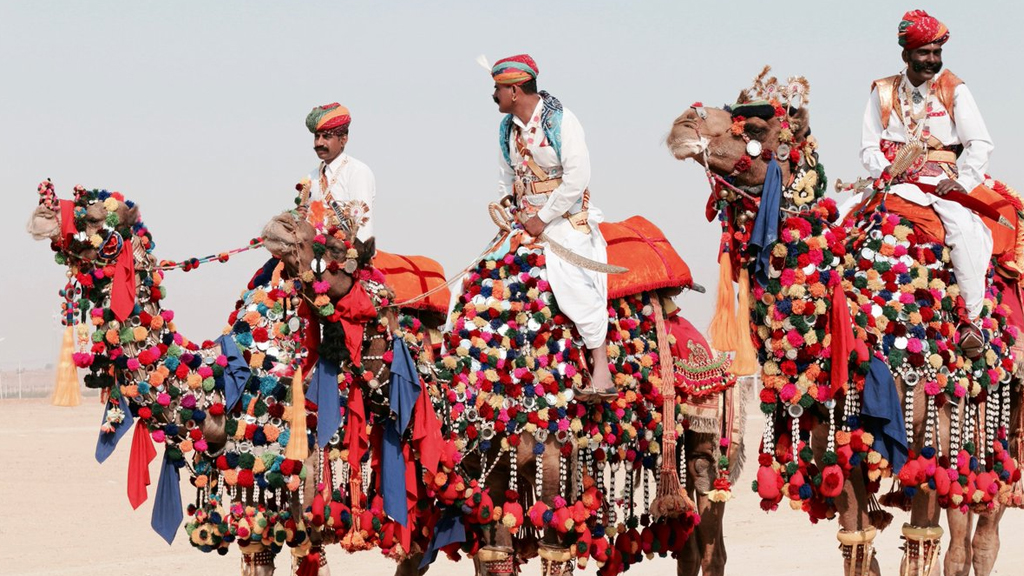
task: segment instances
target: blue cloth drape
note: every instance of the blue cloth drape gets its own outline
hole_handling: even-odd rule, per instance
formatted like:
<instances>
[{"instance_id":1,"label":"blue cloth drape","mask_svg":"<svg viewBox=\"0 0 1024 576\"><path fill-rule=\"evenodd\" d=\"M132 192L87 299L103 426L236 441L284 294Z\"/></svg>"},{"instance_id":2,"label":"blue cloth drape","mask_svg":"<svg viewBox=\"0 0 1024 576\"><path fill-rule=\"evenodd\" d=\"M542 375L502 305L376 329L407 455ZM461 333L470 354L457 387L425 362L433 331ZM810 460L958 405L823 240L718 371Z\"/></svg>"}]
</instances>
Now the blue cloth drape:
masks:
<instances>
[{"instance_id":1,"label":"blue cloth drape","mask_svg":"<svg viewBox=\"0 0 1024 576\"><path fill-rule=\"evenodd\" d=\"M756 252L754 275L755 279L762 287L768 283L768 270L772 247L778 239L780 216L780 206L782 194L782 183L781 170L776 160L772 158L768 164L762 192L760 204L749 244L750 248Z\"/></svg>"},{"instance_id":2,"label":"blue cloth drape","mask_svg":"<svg viewBox=\"0 0 1024 576\"><path fill-rule=\"evenodd\" d=\"M397 337L394 341L393 358L391 366L389 402L393 417L387 424L384 431L382 455L382 473L381 478L385 513L401 525L406 526L408 522L408 511L406 493L406 463L401 444L403 435L411 420L416 401L421 391L420 382L414 361L404 341Z\"/></svg>"},{"instance_id":3,"label":"blue cloth drape","mask_svg":"<svg viewBox=\"0 0 1024 576\"><path fill-rule=\"evenodd\" d=\"M908 458L908 447L902 405L891 371L885 361L873 356L870 365L870 372L866 377L863 395L861 416L864 420L864 429L874 436L873 448L889 461L894 473L898 473Z\"/></svg>"}]
</instances>

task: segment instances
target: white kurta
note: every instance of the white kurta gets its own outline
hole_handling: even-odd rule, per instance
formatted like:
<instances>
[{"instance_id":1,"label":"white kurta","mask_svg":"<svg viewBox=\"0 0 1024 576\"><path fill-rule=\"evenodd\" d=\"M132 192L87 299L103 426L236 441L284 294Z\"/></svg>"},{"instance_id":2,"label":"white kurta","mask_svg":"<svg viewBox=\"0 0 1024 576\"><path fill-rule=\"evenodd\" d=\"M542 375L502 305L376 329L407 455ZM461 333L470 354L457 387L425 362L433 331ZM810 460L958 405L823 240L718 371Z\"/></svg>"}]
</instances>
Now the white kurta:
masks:
<instances>
[{"instance_id":1,"label":"white kurta","mask_svg":"<svg viewBox=\"0 0 1024 576\"><path fill-rule=\"evenodd\" d=\"M991 257L993 244L990 231L976 214L957 203L924 192L914 184L901 183L891 186L891 192L909 201L920 205L933 207L944 225L952 263L968 311L973 318L979 314L983 305L985 278ZM947 146L961 145L965 148L957 160L958 176L957 181L969 192L984 181L993 144L974 99L966 85L960 84L954 91L955 123L934 94L929 93L928 82L916 87L923 97L922 102L914 105L914 112L919 112L931 101L933 110L927 119L927 126L932 136ZM894 106L887 127L883 129L881 118L881 106L878 92L876 87L871 93L863 119L861 159L872 178L878 178L890 163L880 148L880 141L908 142L907 128ZM947 177L943 176L921 176L919 182L934 185ZM904 73L901 79L900 93L910 82Z\"/></svg>"},{"instance_id":2,"label":"white kurta","mask_svg":"<svg viewBox=\"0 0 1024 576\"><path fill-rule=\"evenodd\" d=\"M357 234L358 239L365 241L373 236L374 207L375 191L375 178L369 167L364 163L346 154L342 153L326 166L322 163L310 174L311 188L311 201L321 201L325 198L321 186L321 170L323 170L333 199L341 205L347 202L355 201L365 203L368 209L366 223L361 226Z\"/></svg>"},{"instance_id":3,"label":"white kurta","mask_svg":"<svg viewBox=\"0 0 1024 576\"><path fill-rule=\"evenodd\" d=\"M590 183L590 160L583 129L577 117L568 109L564 109L561 125L561 159L546 139L540 124L543 101L539 101L529 123L525 124L513 115L513 122L521 130L523 141L537 165L551 177L562 177L562 183L548 195L529 195L523 200L540 207L536 215L547 224L545 231L550 238L575 253L595 261L607 262L606 244L598 224L603 221L603 213L590 202L588 210L591 233L587 234L577 231L563 214L580 212L584 193ZM567 262L545 246L545 255L548 279L560 309L573 321L588 348L594 349L605 345L608 323L607 274L580 268ZM499 151L499 198L513 193L514 170ZM517 149L514 134L509 143L510 158L514 166L524 162Z\"/></svg>"}]
</instances>

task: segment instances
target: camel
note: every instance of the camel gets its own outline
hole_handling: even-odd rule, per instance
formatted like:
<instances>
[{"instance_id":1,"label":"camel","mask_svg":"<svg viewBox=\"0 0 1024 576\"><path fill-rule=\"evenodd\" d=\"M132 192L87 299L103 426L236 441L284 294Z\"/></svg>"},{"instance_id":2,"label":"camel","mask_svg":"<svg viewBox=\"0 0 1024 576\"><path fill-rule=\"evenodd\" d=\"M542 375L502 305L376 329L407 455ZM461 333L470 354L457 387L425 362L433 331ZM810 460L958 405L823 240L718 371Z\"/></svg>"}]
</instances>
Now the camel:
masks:
<instances>
[{"instance_id":1,"label":"camel","mask_svg":"<svg viewBox=\"0 0 1024 576\"><path fill-rule=\"evenodd\" d=\"M481 512L467 515L469 541L460 546L474 557L479 573L503 574L515 571L518 563L539 554L547 574L569 573L574 563L584 567L592 556L605 574L614 574L646 554L682 554L681 573L695 573L703 564L706 574L721 574L725 559L720 518L728 489L709 462L718 462L719 428L687 435L688 446L695 456L681 475L697 476L689 488L702 484L701 510L719 521L709 521L704 547L685 546L696 517L677 508L676 518L663 511L661 522L642 527L638 524L680 492L656 493L652 500L651 487L660 483L658 473L676 477L675 453L659 462L661 409L669 410L670 419L683 418L674 400L675 386L666 397L652 368L658 363L656 350L667 350L668 334L660 296L655 286L637 294L614 294L610 354L622 393L620 400L591 407L574 401L572 387L559 387L552 374L576 376L579 348L571 344L571 325L555 310L544 309L555 304L550 291L537 276L539 249L525 245L504 262L524 266L522 276L485 259L471 273L450 321L436 370L451 403L451 436L464 456L463 474L487 487ZM481 355L486 340L481 327L494 325L466 307L471 302L492 302L501 307L500 289L519 296L508 307L534 302L533 317L521 316L519 324L531 326L526 340L536 355L517 357L511 330L494 337L505 341ZM284 262L290 275L302 276L316 257L307 247L316 231L309 224L284 213L266 227L267 247ZM717 393L731 386L723 371L707 371L711 358L691 359L695 372L703 368L707 393ZM575 424L540 426L542 414L555 410L578 415ZM500 387L524 387L536 373L545 389L523 396L521 389L502 397ZM418 557L399 566L400 575L419 572ZM616 524L616 514L625 514L618 535L605 533ZM494 282L477 283L482 272L495 270ZM626 434L631 442L609 442L605 435ZM572 360L561 367L545 363L554 357ZM540 360L541 337L545 348L559 351ZM707 499L713 485L718 489L718 503ZM625 510L604 492L617 493ZM479 300L481 288L494 298ZM670 353L663 356L674 375ZM451 546L446 551L454 556L457 547ZM696 397L695 387L684 391ZM333 241L327 234L328 252ZM661 279L666 289L674 285Z\"/></svg>"},{"instance_id":2,"label":"camel","mask_svg":"<svg viewBox=\"0 0 1024 576\"><path fill-rule=\"evenodd\" d=\"M906 543L901 573L916 575L937 573L942 530L937 523L941 509L951 509L950 518L975 512L986 516L972 545L962 536L970 517L949 521L959 560L946 559L948 567L972 556L976 574L989 574L999 542L995 524L1020 474L1005 441L1010 417L1013 329L1007 329L1007 312L997 291L989 290L984 321L987 345L975 361L961 348L955 331L957 286L950 272L948 250L927 223L890 196L879 194L840 224L835 201L824 197L826 180L809 124L807 80L798 77L779 83L766 68L732 108L718 109L695 103L675 120L665 143L678 160L694 160L705 167L712 189L706 215L722 223L720 298L711 336L717 348L758 354L762 369L761 408L768 415L755 486L765 509L774 509L784 497L814 521L838 516L844 571L849 576L879 573L871 540L892 518L875 499L882 477L895 476L897 482L880 503L911 510L910 522L902 527ZM739 281L739 315L732 311L733 281Z\"/></svg>"},{"instance_id":3,"label":"camel","mask_svg":"<svg viewBox=\"0 0 1024 576\"><path fill-rule=\"evenodd\" d=\"M140 219L138 207L117 193L76 188L74 201L59 201L50 182L40 184L40 202L27 227L36 239L49 239L59 262L69 267L68 308L95 327L91 348L86 342L75 356L76 365L90 371L85 383L105 389L110 398L97 455L107 454L135 420L132 461L156 454L149 437L165 444L165 474L158 489L154 526L170 543L183 520L177 485L178 468L187 467L197 491L185 528L192 544L201 550L227 553L233 541L243 553L242 572L263 576L274 573L274 556L287 545L293 554L293 572L304 575L329 575L323 545L337 541L350 551L377 547L398 559L426 541L415 521L404 530L385 517L383 498L370 498L381 474L369 468L375 460L347 459L355 445L374 441L373 454L378 459L381 439L353 434L351 443L339 430L317 430L317 411L306 410L310 381L301 375L315 365L310 357L312 315L298 284L270 266L256 277L232 314L224 337L198 346L176 332L171 311L161 309L164 273L152 253L152 237ZM351 388L356 375L373 391L365 396L371 421L386 402L391 380L387 361L395 337L416 357L419 340L415 331L401 327L393 315L378 316L373 307L365 319L365 336L345 341L345 334L328 334L330 344L318 346L319 358L336 361L340 377L327 384ZM432 495L443 492L447 502L460 504L471 491L453 471L455 451L441 445L430 483L415 494L428 510L415 512L417 519L434 522L445 509ZM374 246L358 242L350 253L351 269L331 271L335 302L357 284L352 276L367 265ZM145 499L144 475L129 468L129 481L138 477L133 506ZM353 350L358 350L363 360L358 373L353 374ZM412 462L407 443L398 439L406 463ZM351 402L343 407L350 416L357 410ZM348 390L336 390L339 403Z\"/></svg>"}]
</instances>

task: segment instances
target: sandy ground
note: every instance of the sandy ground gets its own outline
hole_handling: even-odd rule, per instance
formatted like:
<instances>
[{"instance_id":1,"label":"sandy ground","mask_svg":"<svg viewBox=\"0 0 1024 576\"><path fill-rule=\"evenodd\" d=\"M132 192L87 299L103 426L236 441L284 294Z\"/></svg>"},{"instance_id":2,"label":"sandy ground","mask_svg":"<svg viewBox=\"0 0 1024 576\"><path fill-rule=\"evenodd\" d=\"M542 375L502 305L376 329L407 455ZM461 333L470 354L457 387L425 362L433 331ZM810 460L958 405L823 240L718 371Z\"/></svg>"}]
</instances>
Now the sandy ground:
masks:
<instances>
[{"instance_id":1,"label":"sandy ground","mask_svg":"<svg viewBox=\"0 0 1024 576\"><path fill-rule=\"evenodd\" d=\"M200 572L206 574L237 574L240 560L236 551L225 557L200 553L191 547L181 531L171 547L150 529L151 502L133 511L128 503L125 489L129 436L102 467L93 457L102 408L94 398L75 408L55 408L43 400L0 400L0 554L0 575L63 575L86 576L182 574ZM726 512L725 531L729 556L727 573L737 575L842 574L835 536L836 523L811 525L803 514L785 508L769 515L758 509L756 496L749 489L755 467L747 467ZM1004 517L1001 530L1005 540L994 574L1024 575L1024 548L1019 537L1024 531L1024 511L1010 510ZM333 574L343 576L354 569L361 576L392 575L393 563L373 551L351 556L335 548L328 550ZM906 517L898 514L894 524L875 541L884 574L897 574L900 556L898 527ZM634 576L674 574L672 560L656 559L637 565L628 572ZM465 562L458 564L442 559L435 564L431 574L470 574L471 566ZM748 447L756 445L763 420L752 411L747 435ZM158 476L158 459L153 462L151 496ZM539 575L539 563L531 563L524 573ZM284 556L278 559L279 574L287 574ZM189 491L184 491L183 500L187 504ZM594 574L593 564L585 573Z\"/></svg>"}]
</instances>

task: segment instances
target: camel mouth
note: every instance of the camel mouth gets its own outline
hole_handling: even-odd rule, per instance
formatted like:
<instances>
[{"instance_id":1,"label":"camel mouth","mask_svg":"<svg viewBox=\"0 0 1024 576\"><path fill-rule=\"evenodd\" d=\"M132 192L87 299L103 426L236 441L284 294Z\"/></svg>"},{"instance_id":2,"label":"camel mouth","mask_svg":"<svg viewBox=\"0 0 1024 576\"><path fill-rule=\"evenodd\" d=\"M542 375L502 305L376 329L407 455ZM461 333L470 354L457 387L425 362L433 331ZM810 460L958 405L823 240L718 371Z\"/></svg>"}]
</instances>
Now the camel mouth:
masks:
<instances>
[{"instance_id":1,"label":"camel mouth","mask_svg":"<svg viewBox=\"0 0 1024 576\"><path fill-rule=\"evenodd\" d=\"M274 257L281 258L285 255L293 251L298 244L296 236L296 224L294 216L289 213L284 213L275 217L269 222L265 226L261 234L264 246Z\"/></svg>"},{"instance_id":2,"label":"camel mouth","mask_svg":"<svg viewBox=\"0 0 1024 576\"><path fill-rule=\"evenodd\" d=\"M703 165L703 154L707 151L710 141L704 137L695 137L675 140L669 143L670 150L674 157L679 160L684 160L694 159Z\"/></svg>"},{"instance_id":3,"label":"camel mouth","mask_svg":"<svg viewBox=\"0 0 1024 576\"><path fill-rule=\"evenodd\" d=\"M60 225L57 214L54 210L43 206L37 206L33 211L26 226L26 230L32 237L35 241L50 240L54 240L59 237Z\"/></svg>"}]
</instances>

